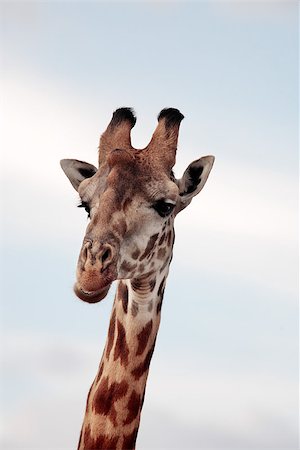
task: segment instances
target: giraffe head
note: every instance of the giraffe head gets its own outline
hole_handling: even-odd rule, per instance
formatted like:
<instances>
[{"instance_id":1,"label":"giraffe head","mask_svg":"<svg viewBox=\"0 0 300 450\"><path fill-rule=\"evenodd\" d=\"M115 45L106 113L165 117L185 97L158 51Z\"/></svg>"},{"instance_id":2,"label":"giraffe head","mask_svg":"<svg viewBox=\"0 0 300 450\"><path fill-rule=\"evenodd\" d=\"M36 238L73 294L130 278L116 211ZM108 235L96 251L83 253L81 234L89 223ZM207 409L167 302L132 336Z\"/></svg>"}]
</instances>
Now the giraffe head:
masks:
<instances>
[{"instance_id":1,"label":"giraffe head","mask_svg":"<svg viewBox=\"0 0 300 450\"><path fill-rule=\"evenodd\" d=\"M141 150L134 149L131 144L130 132L136 121L133 111L129 108L121 108L115 111L107 128L100 138L99 151L99 168L82 161L67 159L61 161L62 168L81 198L81 205L87 212L90 219L80 253L77 268L77 279L74 289L77 296L83 300L92 303L99 301L105 297L112 282L117 279L127 279L138 280L166 267L171 257L173 242L173 224L175 216L189 204L194 196L200 192L206 181L214 161L214 156L203 157L191 163L185 171L181 179L175 180L172 169L175 163L178 136L180 123L184 116L176 109L170 108L162 110L158 117L158 124L148 146Z\"/></svg>"}]
</instances>

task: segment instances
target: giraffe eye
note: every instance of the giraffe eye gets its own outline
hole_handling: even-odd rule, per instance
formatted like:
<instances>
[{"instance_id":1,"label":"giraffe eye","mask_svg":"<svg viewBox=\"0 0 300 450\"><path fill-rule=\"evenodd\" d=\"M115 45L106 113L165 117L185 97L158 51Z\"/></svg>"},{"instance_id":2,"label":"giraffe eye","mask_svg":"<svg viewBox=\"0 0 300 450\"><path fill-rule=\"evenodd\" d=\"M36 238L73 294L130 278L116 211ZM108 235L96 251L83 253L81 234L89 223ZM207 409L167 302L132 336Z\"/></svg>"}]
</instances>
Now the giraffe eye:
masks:
<instances>
[{"instance_id":1,"label":"giraffe eye","mask_svg":"<svg viewBox=\"0 0 300 450\"><path fill-rule=\"evenodd\" d=\"M153 206L153 207L161 217L165 217L171 214L172 211L174 210L175 204L169 202L162 199L160 200L158 200Z\"/></svg>"},{"instance_id":2,"label":"giraffe eye","mask_svg":"<svg viewBox=\"0 0 300 450\"><path fill-rule=\"evenodd\" d=\"M82 202L77 206L80 208L84 208L88 215L88 218L90 218L90 207L88 203L84 201L80 201Z\"/></svg>"}]
</instances>

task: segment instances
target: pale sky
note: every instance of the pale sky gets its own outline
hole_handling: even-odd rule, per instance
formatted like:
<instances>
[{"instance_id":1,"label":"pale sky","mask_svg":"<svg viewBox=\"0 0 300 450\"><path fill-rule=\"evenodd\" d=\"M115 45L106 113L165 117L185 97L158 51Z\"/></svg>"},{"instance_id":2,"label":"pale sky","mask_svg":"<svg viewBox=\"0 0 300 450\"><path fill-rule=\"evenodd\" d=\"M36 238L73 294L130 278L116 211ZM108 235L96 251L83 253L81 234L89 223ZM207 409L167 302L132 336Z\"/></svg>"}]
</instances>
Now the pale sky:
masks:
<instances>
[{"instance_id":1,"label":"pale sky","mask_svg":"<svg viewBox=\"0 0 300 450\"><path fill-rule=\"evenodd\" d=\"M87 221L85 214L76 208L78 197L58 165L61 158L77 158L96 164L99 134L105 129L114 109L121 106L132 106L137 112L137 123L133 131L133 143L137 148L146 145L156 124L156 116L163 107L178 107L186 117L181 126L175 173L179 178L190 161L207 154L216 155L216 163L203 191L177 219L175 249L166 291L158 340L151 367L138 442L139 450L202 449L257 450L268 449L297 450L298 446L298 263L297 255L298 115L298 7L297 1L267 2L204 2L1 2L1 146L3 150L1 167L2 201L1 253L2 407L1 449L70 450L76 448L88 390L96 372L105 341L113 294L97 305L87 305L75 298L72 292L77 258Z\"/></svg>"}]
</instances>

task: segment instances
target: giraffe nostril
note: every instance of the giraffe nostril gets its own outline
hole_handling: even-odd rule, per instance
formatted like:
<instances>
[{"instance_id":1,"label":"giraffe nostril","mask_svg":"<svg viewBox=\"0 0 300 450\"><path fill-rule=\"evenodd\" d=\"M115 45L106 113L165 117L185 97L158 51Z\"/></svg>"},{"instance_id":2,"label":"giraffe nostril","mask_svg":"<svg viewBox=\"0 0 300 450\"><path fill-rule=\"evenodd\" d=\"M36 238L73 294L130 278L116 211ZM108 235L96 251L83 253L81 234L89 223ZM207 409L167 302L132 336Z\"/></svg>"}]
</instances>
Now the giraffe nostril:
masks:
<instances>
[{"instance_id":1,"label":"giraffe nostril","mask_svg":"<svg viewBox=\"0 0 300 450\"><path fill-rule=\"evenodd\" d=\"M114 259L115 251L113 247L109 244L100 244L100 248L96 243L94 246L88 242L83 246L80 257L80 261L82 270L86 270L91 266L99 266L100 272L102 272L106 269L111 265Z\"/></svg>"},{"instance_id":2,"label":"giraffe nostril","mask_svg":"<svg viewBox=\"0 0 300 450\"><path fill-rule=\"evenodd\" d=\"M112 247L108 244L107 244L105 245L104 245L98 257L100 261L102 268L101 266L101 271L103 271L112 263L113 259L113 251Z\"/></svg>"},{"instance_id":3,"label":"giraffe nostril","mask_svg":"<svg viewBox=\"0 0 300 450\"><path fill-rule=\"evenodd\" d=\"M82 250L81 257L81 258L84 264L87 261L88 257L88 252L90 247L90 243L89 243L85 244L85 245Z\"/></svg>"},{"instance_id":4,"label":"giraffe nostril","mask_svg":"<svg viewBox=\"0 0 300 450\"><path fill-rule=\"evenodd\" d=\"M102 263L104 263L110 256L111 255L111 251L108 249L106 249L101 258Z\"/></svg>"},{"instance_id":5,"label":"giraffe nostril","mask_svg":"<svg viewBox=\"0 0 300 450\"><path fill-rule=\"evenodd\" d=\"M88 251L86 246L83 251L83 258L86 260L87 259Z\"/></svg>"}]
</instances>

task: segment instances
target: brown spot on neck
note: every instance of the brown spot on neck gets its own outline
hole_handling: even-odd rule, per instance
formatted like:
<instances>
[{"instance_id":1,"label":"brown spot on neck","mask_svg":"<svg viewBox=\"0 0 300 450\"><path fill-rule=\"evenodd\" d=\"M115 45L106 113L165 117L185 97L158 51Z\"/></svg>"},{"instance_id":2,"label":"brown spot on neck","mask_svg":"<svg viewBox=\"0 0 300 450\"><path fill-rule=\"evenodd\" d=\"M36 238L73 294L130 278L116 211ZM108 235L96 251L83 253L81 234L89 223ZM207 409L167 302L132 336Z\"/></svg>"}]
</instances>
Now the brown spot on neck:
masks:
<instances>
[{"instance_id":1,"label":"brown spot on neck","mask_svg":"<svg viewBox=\"0 0 300 450\"><path fill-rule=\"evenodd\" d=\"M121 361L121 364L125 366L125 368L128 364L128 360L129 350L126 339L126 334L125 329L121 322L117 319L117 327L118 333L115 346L114 353L114 358L115 362L119 357Z\"/></svg>"},{"instance_id":2,"label":"brown spot on neck","mask_svg":"<svg viewBox=\"0 0 300 450\"><path fill-rule=\"evenodd\" d=\"M120 282L118 288L118 299L122 301L123 309L124 313L127 314L128 310L128 289L126 284L121 281Z\"/></svg>"},{"instance_id":3,"label":"brown spot on neck","mask_svg":"<svg viewBox=\"0 0 300 450\"><path fill-rule=\"evenodd\" d=\"M138 305L134 300L132 303L131 310L132 316L135 317L137 316L139 308L138 310Z\"/></svg>"},{"instance_id":4,"label":"brown spot on neck","mask_svg":"<svg viewBox=\"0 0 300 450\"><path fill-rule=\"evenodd\" d=\"M135 450L135 445L137 437L138 429L138 427L136 427L133 431L133 432L127 435L124 435L124 438L122 448L121 450Z\"/></svg>"},{"instance_id":5,"label":"brown spot on neck","mask_svg":"<svg viewBox=\"0 0 300 450\"><path fill-rule=\"evenodd\" d=\"M148 307L148 312L151 312L153 309L153 300L150 300Z\"/></svg>"},{"instance_id":6,"label":"brown spot on neck","mask_svg":"<svg viewBox=\"0 0 300 450\"><path fill-rule=\"evenodd\" d=\"M127 425L131 423L138 415L140 411L141 405L141 396L142 395L138 394L134 389L129 399L127 407L128 411L126 419L123 421L123 425Z\"/></svg>"},{"instance_id":7,"label":"brown spot on neck","mask_svg":"<svg viewBox=\"0 0 300 450\"><path fill-rule=\"evenodd\" d=\"M103 449L107 450L116 449L118 440L118 436L109 436L102 434L98 435L95 439L92 437L90 425L88 425L85 429L84 436L83 434L83 438L84 439L80 438L79 446L78 448L86 450L90 450ZM81 445L81 441L83 441L83 445Z\"/></svg>"},{"instance_id":8,"label":"brown spot on neck","mask_svg":"<svg viewBox=\"0 0 300 450\"><path fill-rule=\"evenodd\" d=\"M136 380L140 379L146 372L149 368L152 357L154 351L155 345L155 340L152 346L148 352L143 362L140 364L131 372L135 379Z\"/></svg>"},{"instance_id":9,"label":"brown spot on neck","mask_svg":"<svg viewBox=\"0 0 300 450\"><path fill-rule=\"evenodd\" d=\"M161 311L163 299L160 299L157 304L157 306L156 311L158 315Z\"/></svg>"},{"instance_id":10,"label":"brown spot on neck","mask_svg":"<svg viewBox=\"0 0 300 450\"><path fill-rule=\"evenodd\" d=\"M137 336L138 344L138 348L136 354L137 356L142 354L144 351L148 343L152 331L153 325L153 323L152 318L143 328L141 331Z\"/></svg>"},{"instance_id":11,"label":"brown spot on neck","mask_svg":"<svg viewBox=\"0 0 300 450\"><path fill-rule=\"evenodd\" d=\"M166 277L164 277L160 284L157 295L158 297L157 309L156 310L156 311L158 315L161 311L163 299L165 287Z\"/></svg>"},{"instance_id":12,"label":"brown spot on neck","mask_svg":"<svg viewBox=\"0 0 300 450\"><path fill-rule=\"evenodd\" d=\"M101 381L96 391L94 400L93 404L94 412L97 414L101 414L109 417L114 426L116 426L116 419L117 415L115 407L115 402L125 396L127 392L128 388L128 383L124 380L119 383L114 381L110 386L108 377L104 377Z\"/></svg>"},{"instance_id":13,"label":"brown spot on neck","mask_svg":"<svg viewBox=\"0 0 300 450\"><path fill-rule=\"evenodd\" d=\"M159 286L157 294L159 298L160 297L161 297L163 293L164 286L166 279L166 277L164 277Z\"/></svg>"}]
</instances>

